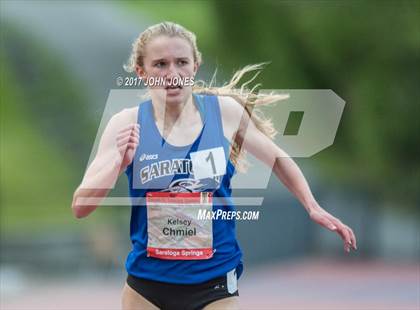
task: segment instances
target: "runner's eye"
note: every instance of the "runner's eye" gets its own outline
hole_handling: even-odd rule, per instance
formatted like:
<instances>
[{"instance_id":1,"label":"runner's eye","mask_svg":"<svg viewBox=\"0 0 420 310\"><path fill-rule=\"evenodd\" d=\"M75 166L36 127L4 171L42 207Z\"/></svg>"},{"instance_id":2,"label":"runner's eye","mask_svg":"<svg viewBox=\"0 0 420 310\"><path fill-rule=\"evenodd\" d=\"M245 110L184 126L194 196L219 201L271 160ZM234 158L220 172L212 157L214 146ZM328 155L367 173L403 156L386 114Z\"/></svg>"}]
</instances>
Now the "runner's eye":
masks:
<instances>
[{"instance_id":1,"label":"runner's eye","mask_svg":"<svg viewBox=\"0 0 420 310\"><path fill-rule=\"evenodd\" d=\"M179 60L178 63L178 65L183 66L188 64L188 61L184 60Z\"/></svg>"},{"instance_id":2,"label":"runner's eye","mask_svg":"<svg viewBox=\"0 0 420 310\"><path fill-rule=\"evenodd\" d=\"M160 68L163 68L166 64L164 61L160 61L156 63L155 62L154 67Z\"/></svg>"}]
</instances>

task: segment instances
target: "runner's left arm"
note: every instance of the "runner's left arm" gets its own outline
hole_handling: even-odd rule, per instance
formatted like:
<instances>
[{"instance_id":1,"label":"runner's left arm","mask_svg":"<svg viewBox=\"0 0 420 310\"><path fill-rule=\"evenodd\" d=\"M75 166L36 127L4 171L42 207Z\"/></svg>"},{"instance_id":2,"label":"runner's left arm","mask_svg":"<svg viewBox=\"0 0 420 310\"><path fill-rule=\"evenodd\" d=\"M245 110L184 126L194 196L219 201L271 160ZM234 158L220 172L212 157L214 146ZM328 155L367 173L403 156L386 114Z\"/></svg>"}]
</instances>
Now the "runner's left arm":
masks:
<instances>
[{"instance_id":1,"label":"runner's left arm","mask_svg":"<svg viewBox=\"0 0 420 310\"><path fill-rule=\"evenodd\" d=\"M318 203L314 197L304 175L298 166L287 153L275 144L270 138L265 135L258 129L242 106L234 99L227 96L219 97L222 115L225 134L230 141L234 139L245 149L272 169L277 177L296 197L302 204L312 219L319 224L333 231L337 231L345 242L345 251L349 245L356 247L356 238L351 228L346 225L323 209Z\"/></svg>"}]
</instances>

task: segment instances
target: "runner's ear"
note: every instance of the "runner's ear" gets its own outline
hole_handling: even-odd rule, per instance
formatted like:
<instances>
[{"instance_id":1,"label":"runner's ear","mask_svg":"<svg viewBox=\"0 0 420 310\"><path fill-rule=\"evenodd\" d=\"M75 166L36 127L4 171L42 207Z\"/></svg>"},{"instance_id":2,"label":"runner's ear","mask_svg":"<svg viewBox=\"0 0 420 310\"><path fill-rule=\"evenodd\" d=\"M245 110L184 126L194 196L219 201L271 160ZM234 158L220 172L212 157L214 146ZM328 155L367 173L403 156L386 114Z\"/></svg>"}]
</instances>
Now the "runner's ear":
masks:
<instances>
[{"instance_id":1,"label":"runner's ear","mask_svg":"<svg viewBox=\"0 0 420 310\"><path fill-rule=\"evenodd\" d=\"M135 68L135 70L137 74L139 77L144 79L146 77L146 73L143 67L137 64Z\"/></svg>"},{"instance_id":2,"label":"runner's ear","mask_svg":"<svg viewBox=\"0 0 420 310\"><path fill-rule=\"evenodd\" d=\"M200 64L198 62L194 62L194 76L195 76L199 68Z\"/></svg>"}]
</instances>

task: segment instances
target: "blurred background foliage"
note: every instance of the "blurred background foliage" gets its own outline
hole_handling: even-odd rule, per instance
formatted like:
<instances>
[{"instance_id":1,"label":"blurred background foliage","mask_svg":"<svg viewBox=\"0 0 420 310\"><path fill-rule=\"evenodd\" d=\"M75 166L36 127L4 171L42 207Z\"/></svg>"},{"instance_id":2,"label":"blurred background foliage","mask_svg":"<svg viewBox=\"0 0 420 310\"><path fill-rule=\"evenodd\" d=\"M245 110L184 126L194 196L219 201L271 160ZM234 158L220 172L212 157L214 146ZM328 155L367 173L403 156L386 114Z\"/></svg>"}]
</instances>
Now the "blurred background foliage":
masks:
<instances>
[{"instance_id":1,"label":"blurred background foliage","mask_svg":"<svg viewBox=\"0 0 420 310\"><path fill-rule=\"evenodd\" d=\"M326 186L339 186L344 193L363 192L381 207L391 206L407 213L419 213L420 155L419 139L420 31L419 3L414 1L363 2L359 1L340 2L220 1L139 1L112 3L133 19L140 19L144 16L155 22L166 20L177 22L196 33L204 59L201 76L207 79L218 68L218 83L223 83L239 68L252 63L272 61L258 78L264 89L331 89L347 102L334 144L327 149L309 159ZM48 46L39 36L35 38L27 31L2 17L1 28L1 230L6 233L62 228L73 222L70 207L73 191L80 182L96 133L98 123L89 116L90 104L89 85L84 84L68 70L66 59ZM118 60L121 64L128 58L131 42L126 41L126 53ZM104 215L96 215L92 221L101 222ZM114 77L110 75L109 84L112 88ZM99 45L95 57L101 57ZM138 27L136 34L145 29ZM75 44L74 49L84 48Z\"/></svg>"},{"instance_id":2,"label":"blurred background foliage","mask_svg":"<svg viewBox=\"0 0 420 310\"><path fill-rule=\"evenodd\" d=\"M80 182L78 171L85 165L86 157L79 150L91 148L91 142L83 138L84 134L93 139L97 129L96 124L89 122L86 111L88 102L81 91L85 88L66 72L65 67L57 55L52 55L48 49L28 35L8 24L2 24L1 63L1 230L6 233L35 233L51 229L62 229L73 222L69 212L75 184Z\"/></svg>"}]
</instances>

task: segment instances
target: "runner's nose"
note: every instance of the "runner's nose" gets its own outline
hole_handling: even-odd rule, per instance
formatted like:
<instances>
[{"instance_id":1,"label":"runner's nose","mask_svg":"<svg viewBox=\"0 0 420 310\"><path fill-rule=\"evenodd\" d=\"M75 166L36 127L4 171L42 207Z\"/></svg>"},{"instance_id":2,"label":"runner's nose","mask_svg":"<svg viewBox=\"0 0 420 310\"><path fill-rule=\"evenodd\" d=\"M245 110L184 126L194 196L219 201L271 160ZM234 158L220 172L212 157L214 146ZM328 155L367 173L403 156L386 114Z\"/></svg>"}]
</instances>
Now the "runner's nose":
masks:
<instances>
[{"instance_id":1,"label":"runner's nose","mask_svg":"<svg viewBox=\"0 0 420 310\"><path fill-rule=\"evenodd\" d=\"M167 74L166 75L166 79L169 80L173 79L175 77L180 77L180 75L177 68L176 68L175 64L171 63L168 68Z\"/></svg>"}]
</instances>

